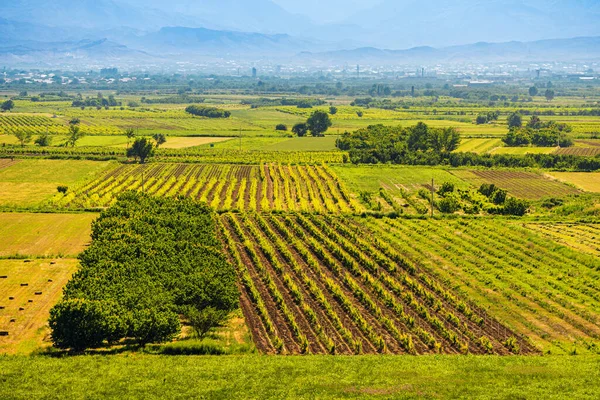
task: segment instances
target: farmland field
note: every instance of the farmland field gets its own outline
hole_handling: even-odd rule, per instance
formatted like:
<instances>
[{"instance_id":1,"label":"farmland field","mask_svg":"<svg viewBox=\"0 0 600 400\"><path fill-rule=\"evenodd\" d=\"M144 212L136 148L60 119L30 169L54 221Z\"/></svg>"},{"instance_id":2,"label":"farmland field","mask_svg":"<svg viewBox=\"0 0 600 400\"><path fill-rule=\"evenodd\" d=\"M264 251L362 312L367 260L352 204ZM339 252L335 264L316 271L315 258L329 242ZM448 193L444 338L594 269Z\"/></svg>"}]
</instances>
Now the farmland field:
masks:
<instances>
[{"instance_id":1,"label":"farmland field","mask_svg":"<svg viewBox=\"0 0 600 400\"><path fill-rule=\"evenodd\" d=\"M110 171L105 175L65 194L56 194L51 202L58 206L73 208L105 207L114 203L118 194L130 190L142 191L152 195L172 197L183 195L209 204L218 210L270 210L293 211L340 212L346 213L360 210L360 206L350 198L343 185L326 166L297 166L277 164L267 164L256 166L177 164L154 164L138 166L120 166Z\"/></svg>"},{"instance_id":2,"label":"farmland field","mask_svg":"<svg viewBox=\"0 0 600 400\"><path fill-rule=\"evenodd\" d=\"M90 241L91 223L98 216L94 214L35 214L13 213L0 213L0 257L14 256L25 257L73 257L80 253Z\"/></svg>"},{"instance_id":3,"label":"farmland field","mask_svg":"<svg viewBox=\"0 0 600 400\"><path fill-rule=\"evenodd\" d=\"M29 353L40 348L49 332L47 325L49 309L57 302L61 295L63 287L77 268L77 260L67 259L35 259L33 260L0 260L0 295L0 331L7 332L8 336L0 336L0 353Z\"/></svg>"},{"instance_id":4,"label":"farmland field","mask_svg":"<svg viewBox=\"0 0 600 400\"><path fill-rule=\"evenodd\" d=\"M48 199L57 191L57 186L62 185L70 186L77 185L94 178L112 166L112 162L104 162L82 161L78 162L59 160L24 160L16 162L9 162L5 160L0 162L8 167L0 168L0 206L36 206Z\"/></svg>"},{"instance_id":5,"label":"farmland field","mask_svg":"<svg viewBox=\"0 0 600 400\"><path fill-rule=\"evenodd\" d=\"M572 155L581 156L594 157L600 154L600 147L595 146L593 147L576 147L562 148L557 150L555 154L564 155Z\"/></svg>"},{"instance_id":6,"label":"farmland field","mask_svg":"<svg viewBox=\"0 0 600 400\"><path fill-rule=\"evenodd\" d=\"M600 174L596 173L567 172L550 172L549 175L561 181L569 183L578 187L587 192L600 193Z\"/></svg>"},{"instance_id":7,"label":"farmland field","mask_svg":"<svg viewBox=\"0 0 600 400\"><path fill-rule=\"evenodd\" d=\"M395 243L395 249L439 281L444 282L498 319L508 327L527 336L538 348L555 353L567 353L576 348L580 351L595 351L600 330L600 288L597 284L600 272L598 258L576 252L514 223L506 223L500 220L449 220L433 221L411 220L368 220L367 225L380 235L382 240Z\"/></svg>"},{"instance_id":8,"label":"farmland field","mask_svg":"<svg viewBox=\"0 0 600 400\"><path fill-rule=\"evenodd\" d=\"M572 223L564 222L562 223L533 223L524 225L529 229L536 231L553 240L566 246L570 247L576 251L591 254L597 257L600 256L600 225L596 224Z\"/></svg>"},{"instance_id":9,"label":"farmland field","mask_svg":"<svg viewBox=\"0 0 600 400\"><path fill-rule=\"evenodd\" d=\"M451 173L461 179L468 182L477 187L484 183L493 184L507 191L513 196L521 198L534 200L553 196L557 197L580 193L577 189L560 182L546 178L538 173L518 171L496 170L476 170L472 171L464 170L455 170Z\"/></svg>"},{"instance_id":10,"label":"farmland field","mask_svg":"<svg viewBox=\"0 0 600 400\"><path fill-rule=\"evenodd\" d=\"M236 266L243 289L241 304L258 348L265 353L286 353L345 354L378 353L416 354L439 353L457 354L465 353L486 354L534 353L538 351L515 333L503 326L479 308L467 305L441 284L382 240L364 240L369 234L351 223L335 218L295 215L282 217L261 215L241 216L226 213L221 219L223 236L233 262Z\"/></svg>"},{"instance_id":11,"label":"farmland field","mask_svg":"<svg viewBox=\"0 0 600 400\"><path fill-rule=\"evenodd\" d=\"M504 145L500 139L472 139L463 139L459 147L455 152L472 152L481 154L483 153L487 153L499 147L501 147Z\"/></svg>"}]
</instances>

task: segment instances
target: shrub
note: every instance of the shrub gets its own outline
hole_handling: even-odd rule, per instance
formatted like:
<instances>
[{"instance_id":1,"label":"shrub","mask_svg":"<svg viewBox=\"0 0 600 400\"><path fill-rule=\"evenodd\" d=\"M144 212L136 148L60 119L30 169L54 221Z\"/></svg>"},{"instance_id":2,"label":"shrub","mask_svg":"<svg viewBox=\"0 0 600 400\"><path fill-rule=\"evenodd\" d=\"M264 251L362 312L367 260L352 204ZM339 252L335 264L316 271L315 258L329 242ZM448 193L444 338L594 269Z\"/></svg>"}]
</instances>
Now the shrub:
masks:
<instances>
[{"instance_id":1,"label":"shrub","mask_svg":"<svg viewBox=\"0 0 600 400\"><path fill-rule=\"evenodd\" d=\"M449 195L448 196L440 200L437 205L438 205L438 209L443 213L447 213L449 214L454 213L460 210L461 206L460 201L455 197L457 196Z\"/></svg>"},{"instance_id":2,"label":"shrub","mask_svg":"<svg viewBox=\"0 0 600 400\"><path fill-rule=\"evenodd\" d=\"M284 124L278 124L275 129L278 131L287 131L288 129L286 125Z\"/></svg>"},{"instance_id":3,"label":"shrub","mask_svg":"<svg viewBox=\"0 0 600 400\"><path fill-rule=\"evenodd\" d=\"M63 194L67 193L68 189L68 187L66 186L58 186L57 189L58 192Z\"/></svg>"},{"instance_id":4,"label":"shrub","mask_svg":"<svg viewBox=\"0 0 600 400\"><path fill-rule=\"evenodd\" d=\"M217 309L213 307L207 307L199 310L195 307L191 307L187 314L190 324L199 338L203 338L213 329L223 324L227 320L228 316L227 311Z\"/></svg>"}]
</instances>

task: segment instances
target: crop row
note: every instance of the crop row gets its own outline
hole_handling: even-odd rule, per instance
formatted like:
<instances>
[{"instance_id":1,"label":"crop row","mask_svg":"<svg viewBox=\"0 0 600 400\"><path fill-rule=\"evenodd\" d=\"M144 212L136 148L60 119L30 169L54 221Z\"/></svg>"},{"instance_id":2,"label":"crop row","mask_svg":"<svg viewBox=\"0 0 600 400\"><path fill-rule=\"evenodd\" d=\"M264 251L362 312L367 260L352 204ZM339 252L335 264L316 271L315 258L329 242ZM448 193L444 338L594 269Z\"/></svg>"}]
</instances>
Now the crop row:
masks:
<instances>
[{"instance_id":1,"label":"crop row","mask_svg":"<svg viewBox=\"0 0 600 400\"><path fill-rule=\"evenodd\" d=\"M150 165L123 165L77 189L55 196L52 201L55 205L73 208L84 208L107 207L114 203L119 194L131 190L144 192L152 195L171 197L183 196L207 203L213 208L221 210L263 210L333 212L349 213L361 211L361 206L348 195L343 185L333 173L325 166L296 166L277 164L267 164L259 166L176 164L152 164Z\"/></svg>"},{"instance_id":2,"label":"crop row","mask_svg":"<svg viewBox=\"0 0 600 400\"><path fill-rule=\"evenodd\" d=\"M290 213L285 215L265 214L222 214L221 219L221 235L230 258L236 266L242 294L242 307L257 346L262 352L332 354L388 353L399 354L458 353L503 354L535 351L528 343L479 309L467 304L392 248L387 242L374 236L364 228L358 230L353 220L331 215L303 214Z\"/></svg>"},{"instance_id":3,"label":"crop row","mask_svg":"<svg viewBox=\"0 0 600 400\"><path fill-rule=\"evenodd\" d=\"M512 328L527 335L544 347L551 347L552 340L596 340L600 334L600 286L597 282L600 275L597 261L588 256L579 255L565 248L557 249L557 245L515 225L507 225L497 221L455 220L441 222L428 220L407 220L401 221L385 220L381 221L370 221L368 225L388 240L393 241L397 250L452 287L460 288L463 295L483 306L489 307L492 314L499 317Z\"/></svg>"}]
</instances>

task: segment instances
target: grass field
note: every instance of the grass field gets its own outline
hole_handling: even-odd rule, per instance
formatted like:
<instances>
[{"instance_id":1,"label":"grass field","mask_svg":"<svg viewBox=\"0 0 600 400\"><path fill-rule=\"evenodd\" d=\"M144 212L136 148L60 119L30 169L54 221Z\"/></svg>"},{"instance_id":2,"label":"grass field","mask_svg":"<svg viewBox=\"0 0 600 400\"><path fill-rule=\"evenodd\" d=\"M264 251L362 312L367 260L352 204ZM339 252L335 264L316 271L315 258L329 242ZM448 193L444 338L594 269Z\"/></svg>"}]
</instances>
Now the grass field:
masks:
<instances>
[{"instance_id":1,"label":"grass field","mask_svg":"<svg viewBox=\"0 0 600 400\"><path fill-rule=\"evenodd\" d=\"M458 178L471 183L476 188L485 183L494 184L502 189L506 190L513 196L525 199L534 200L540 199L546 197L560 197L580 193L577 189L560 182L549 179L538 173L531 172L500 170L476 170L472 171L460 170L453 170L452 174Z\"/></svg>"},{"instance_id":2,"label":"grass field","mask_svg":"<svg viewBox=\"0 0 600 400\"><path fill-rule=\"evenodd\" d=\"M293 357L237 356L210 357L128 356L82 356L66 358L36 357L0 357L0 397L9 400L37 398L51 398L78 399L94 396L110 399L133 398L156 399L175 398L248 399L326 399L389 398L412 399L422 398L439 399L473 398L490 399L594 399L600 389L600 359L596 357L504 357L448 356L412 357L377 356L343 357L317 356Z\"/></svg>"},{"instance_id":3,"label":"grass field","mask_svg":"<svg viewBox=\"0 0 600 400\"><path fill-rule=\"evenodd\" d=\"M567 183L574 185L587 192L600 193L600 173L591 173L569 172L549 172L548 174L554 178Z\"/></svg>"},{"instance_id":4,"label":"grass field","mask_svg":"<svg viewBox=\"0 0 600 400\"><path fill-rule=\"evenodd\" d=\"M90 240L91 224L98 214L36 214L14 213L0 213L0 257L14 256L25 257L74 257L81 252Z\"/></svg>"},{"instance_id":5,"label":"grass field","mask_svg":"<svg viewBox=\"0 0 600 400\"><path fill-rule=\"evenodd\" d=\"M507 154L514 155L537 154L551 154L556 152L557 148L555 147L498 147L490 151L491 154Z\"/></svg>"},{"instance_id":6,"label":"grass field","mask_svg":"<svg viewBox=\"0 0 600 400\"><path fill-rule=\"evenodd\" d=\"M76 269L78 260L68 259L36 259L34 260L0 260L0 276L6 276L0 280L0 331L8 332L8 336L0 336L0 353L30 353L49 343L47 336L50 332L46 327L50 309L58 300L62 294L62 289Z\"/></svg>"},{"instance_id":7,"label":"grass field","mask_svg":"<svg viewBox=\"0 0 600 400\"><path fill-rule=\"evenodd\" d=\"M111 167L114 163L108 162L82 161L54 160L22 160L0 169L0 206L11 207L27 207L39 205L56 193L58 185L75 186L94 178Z\"/></svg>"},{"instance_id":8,"label":"grass field","mask_svg":"<svg viewBox=\"0 0 600 400\"><path fill-rule=\"evenodd\" d=\"M499 147L501 147L504 145L500 139L471 139L463 139L459 147L455 152L471 152L479 154L484 154L489 152Z\"/></svg>"}]
</instances>

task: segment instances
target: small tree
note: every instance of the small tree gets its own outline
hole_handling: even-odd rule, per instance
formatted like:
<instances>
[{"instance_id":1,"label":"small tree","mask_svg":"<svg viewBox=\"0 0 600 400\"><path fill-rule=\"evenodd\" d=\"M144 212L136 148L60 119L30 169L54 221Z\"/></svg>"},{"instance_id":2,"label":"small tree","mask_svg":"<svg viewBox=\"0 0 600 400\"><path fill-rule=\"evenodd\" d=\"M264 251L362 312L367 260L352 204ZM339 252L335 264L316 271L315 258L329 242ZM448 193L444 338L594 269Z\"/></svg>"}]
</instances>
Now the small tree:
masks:
<instances>
[{"instance_id":1,"label":"small tree","mask_svg":"<svg viewBox=\"0 0 600 400\"><path fill-rule=\"evenodd\" d=\"M50 146L52 141L52 137L47 133L44 133L37 138L34 143L37 145L39 145L41 147L46 147Z\"/></svg>"},{"instance_id":2,"label":"small tree","mask_svg":"<svg viewBox=\"0 0 600 400\"><path fill-rule=\"evenodd\" d=\"M66 144L72 146L70 147L75 147L76 143L84 136L84 133L83 133L78 125L71 124L69 128L69 132L68 132Z\"/></svg>"},{"instance_id":3,"label":"small tree","mask_svg":"<svg viewBox=\"0 0 600 400\"><path fill-rule=\"evenodd\" d=\"M508 124L509 129L516 128L521 128L522 126L522 118L520 114L516 113L512 113L508 118L507 122Z\"/></svg>"},{"instance_id":4,"label":"small tree","mask_svg":"<svg viewBox=\"0 0 600 400\"><path fill-rule=\"evenodd\" d=\"M12 134L17 138L17 139L23 148L25 144L30 142L32 138L32 134L30 132L24 131L17 131Z\"/></svg>"},{"instance_id":5,"label":"small tree","mask_svg":"<svg viewBox=\"0 0 600 400\"><path fill-rule=\"evenodd\" d=\"M306 123L298 123L292 128L292 132L298 136L299 137L305 137L308 131L308 127Z\"/></svg>"},{"instance_id":6,"label":"small tree","mask_svg":"<svg viewBox=\"0 0 600 400\"><path fill-rule=\"evenodd\" d=\"M209 307L199 310L194 307L192 307L188 313L189 322L197 336L201 339L205 337L211 330L223 324L228 319L228 313L225 311L217 309L213 307Z\"/></svg>"},{"instance_id":7,"label":"small tree","mask_svg":"<svg viewBox=\"0 0 600 400\"><path fill-rule=\"evenodd\" d=\"M337 114L338 110L338 108L334 106L331 106L329 109L330 114L333 115Z\"/></svg>"},{"instance_id":8,"label":"small tree","mask_svg":"<svg viewBox=\"0 0 600 400\"><path fill-rule=\"evenodd\" d=\"M158 133L153 135L153 139L155 140L156 144L156 148L158 149L160 145L161 145L167 142L165 135L161 133Z\"/></svg>"},{"instance_id":9,"label":"small tree","mask_svg":"<svg viewBox=\"0 0 600 400\"><path fill-rule=\"evenodd\" d=\"M488 118L487 115L481 114L477 116L476 120L476 124L478 125L485 124L488 122Z\"/></svg>"},{"instance_id":10,"label":"small tree","mask_svg":"<svg viewBox=\"0 0 600 400\"><path fill-rule=\"evenodd\" d=\"M551 101L555 98L555 94L554 90L550 89L547 89L545 93L546 100L550 102Z\"/></svg>"},{"instance_id":11,"label":"small tree","mask_svg":"<svg viewBox=\"0 0 600 400\"><path fill-rule=\"evenodd\" d=\"M0 105L0 109L3 111L9 111L13 109L14 107L14 102L11 100L7 100Z\"/></svg>"},{"instance_id":12,"label":"small tree","mask_svg":"<svg viewBox=\"0 0 600 400\"><path fill-rule=\"evenodd\" d=\"M328 129L332 124L331 120L329 116L326 112L322 111L314 111L308 120L306 124L308 129L313 136L322 136Z\"/></svg>"},{"instance_id":13,"label":"small tree","mask_svg":"<svg viewBox=\"0 0 600 400\"><path fill-rule=\"evenodd\" d=\"M128 149L130 144L131 138L132 140L135 136L135 132L134 129L130 128L129 128L125 130L125 134L128 140L127 145Z\"/></svg>"},{"instance_id":14,"label":"small tree","mask_svg":"<svg viewBox=\"0 0 600 400\"><path fill-rule=\"evenodd\" d=\"M529 88L529 95L533 97L538 95L539 91L538 91L537 87L533 86Z\"/></svg>"},{"instance_id":15,"label":"small tree","mask_svg":"<svg viewBox=\"0 0 600 400\"><path fill-rule=\"evenodd\" d=\"M139 158L141 164L144 164L147 158L153 155L154 151L154 144L148 138L143 137L141 138L137 138L134 142L131 148L128 149L127 154L128 157L133 157L137 160Z\"/></svg>"},{"instance_id":16,"label":"small tree","mask_svg":"<svg viewBox=\"0 0 600 400\"><path fill-rule=\"evenodd\" d=\"M287 127L285 124L278 124L275 129L278 131L287 131L288 128Z\"/></svg>"}]
</instances>

